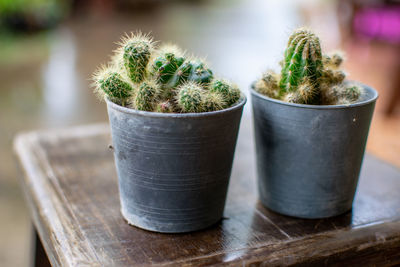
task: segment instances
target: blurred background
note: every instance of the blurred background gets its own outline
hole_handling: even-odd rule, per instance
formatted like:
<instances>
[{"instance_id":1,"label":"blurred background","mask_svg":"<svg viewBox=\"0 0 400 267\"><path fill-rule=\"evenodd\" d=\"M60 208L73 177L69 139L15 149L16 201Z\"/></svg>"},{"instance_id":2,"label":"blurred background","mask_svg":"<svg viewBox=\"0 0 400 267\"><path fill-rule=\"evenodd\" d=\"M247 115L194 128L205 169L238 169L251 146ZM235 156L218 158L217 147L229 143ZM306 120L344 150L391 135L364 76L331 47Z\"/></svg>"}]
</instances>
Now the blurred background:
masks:
<instances>
[{"instance_id":1,"label":"blurred background","mask_svg":"<svg viewBox=\"0 0 400 267\"><path fill-rule=\"evenodd\" d=\"M90 87L90 76L99 64L106 62L120 37L123 33L133 31L151 32L156 40L174 42L196 55L205 56L215 72L236 82L247 96L249 85L268 68L278 68L288 36L294 28L307 24L321 37L323 50L342 49L348 54L345 66L350 79L357 80L376 88L380 94L371 128L367 149L371 153L400 167L400 2L379 0L315 0L311 1L301 0L180 0L117 0L0 0L0 266L27 266L30 255L30 219L19 188L18 173L12 150L12 140L17 132L40 128L51 128L107 121L105 104L95 98ZM251 134L251 108L247 104L242 121L241 136Z\"/></svg>"}]
</instances>

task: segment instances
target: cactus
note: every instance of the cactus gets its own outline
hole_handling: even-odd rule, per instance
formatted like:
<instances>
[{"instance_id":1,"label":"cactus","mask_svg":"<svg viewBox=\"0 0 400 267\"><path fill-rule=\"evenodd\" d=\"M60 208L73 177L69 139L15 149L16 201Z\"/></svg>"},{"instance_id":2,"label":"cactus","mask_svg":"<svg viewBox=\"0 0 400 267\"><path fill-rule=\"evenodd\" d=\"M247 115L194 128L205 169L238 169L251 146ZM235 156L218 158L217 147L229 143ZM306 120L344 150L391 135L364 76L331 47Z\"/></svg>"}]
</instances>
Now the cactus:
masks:
<instances>
[{"instance_id":1,"label":"cactus","mask_svg":"<svg viewBox=\"0 0 400 267\"><path fill-rule=\"evenodd\" d=\"M306 96L312 96L312 98L301 98L301 102L306 103L313 103L318 102L318 80L321 75L322 69L322 60L321 49L319 39L315 34L308 30L304 29L299 29L292 34L289 39L288 46L285 52L284 65L281 72L281 78L279 84L282 94L296 91L299 85L306 81L310 85L309 90L313 92Z\"/></svg>"},{"instance_id":2,"label":"cactus","mask_svg":"<svg viewBox=\"0 0 400 267\"><path fill-rule=\"evenodd\" d=\"M188 64L184 64L185 60L184 54L174 46L167 46L162 49L162 53L154 60L151 71L158 81L162 84L165 89L174 88L187 79L190 74L191 70L191 66Z\"/></svg>"},{"instance_id":3,"label":"cactus","mask_svg":"<svg viewBox=\"0 0 400 267\"><path fill-rule=\"evenodd\" d=\"M240 97L240 90L226 81L220 80L213 80L213 73L202 60L193 57L187 58L184 52L174 45L166 45L159 48L155 47L151 36L138 33L124 36L113 56L109 67L103 67L95 73L94 78L95 92L102 97L107 96L109 100L123 106L144 111L152 111L165 113L178 112L203 112L219 110L229 107L238 101Z\"/></svg>"},{"instance_id":4,"label":"cactus","mask_svg":"<svg viewBox=\"0 0 400 267\"><path fill-rule=\"evenodd\" d=\"M357 101L362 93L360 86L349 86L345 84L346 73L340 69L344 59L342 52L336 52L326 55L322 55L319 38L308 29L300 28L293 33L289 38L288 45L285 51L284 59L281 63L282 70L280 76L271 71L267 71L254 85L255 90L267 96L289 102L303 104L316 104L331 105L343 103L353 103Z\"/></svg>"},{"instance_id":5,"label":"cactus","mask_svg":"<svg viewBox=\"0 0 400 267\"><path fill-rule=\"evenodd\" d=\"M277 74L272 70L267 70L262 76L262 78L258 80L255 84L255 89L260 93L268 96L274 98L279 98L279 93L280 87L279 89L278 81L280 80L280 76Z\"/></svg>"},{"instance_id":6,"label":"cactus","mask_svg":"<svg viewBox=\"0 0 400 267\"><path fill-rule=\"evenodd\" d=\"M200 84L193 82L187 82L183 84L178 88L177 100L177 104L180 109L184 112L202 112L203 108L202 105L202 101L203 89Z\"/></svg>"},{"instance_id":7,"label":"cactus","mask_svg":"<svg viewBox=\"0 0 400 267\"><path fill-rule=\"evenodd\" d=\"M237 87L230 84L226 81L216 79L215 78L210 85L209 89L211 92L215 92L223 96L223 98L226 102L225 105L230 106L235 103L237 102L240 97L240 91Z\"/></svg>"},{"instance_id":8,"label":"cactus","mask_svg":"<svg viewBox=\"0 0 400 267\"><path fill-rule=\"evenodd\" d=\"M220 93L216 91L204 90L200 83L192 81L188 81L183 84L178 88L177 101L177 105L179 109L183 112L207 112L219 110L223 109L227 107L226 98Z\"/></svg>"},{"instance_id":9,"label":"cactus","mask_svg":"<svg viewBox=\"0 0 400 267\"><path fill-rule=\"evenodd\" d=\"M123 37L121 42L119 43L121 46L119 50L118 49L116 55L122 55L123 60L123 64L126 70L129 77L133 83L139 83L145 79L146 73L146 67L149 62L153 48L153 43L152 39L148 35L144 35L139 33L135 35L127 35Z\"/></svg>"},{"instance_id":10,"label":"cactus","mask_svg":"<svg viewBox=\"0 0 400 267\"><path fill-rule=\"evenodd\" d=\"M201 84L205 84L210 83L213 77L213 74L211 70L206 67L206 64L197 59L196 58L192 64L191 62L191 72L189 78L188 76L188 80L196 82Z\"/></svg>"},{"instance_id":11,"label":"cactus","mask_svg":"<svg viewBox=\"0 0 400 267\"><path fill-rule=\"evenodd\" d=\"M344 56L342 52L340 51L336 51L326 55L323 55L323 64L326 68L327 67L334 69L338 69L344 61Z\"/></svg>"},{"instance_id":12,"label":"cactus","mask_svg":"<svg viewBox=\"0 0 400 267\"><path fill-rule=\"evenodd\" d=\"M202 112L206 112L215 111L223 109L228 106L229 106L225 101L224 97L220 94L216 92L214 92L206 91L202 96Z\"/></svg>"},{"instance_id":13,"label":"cactus","mask_svg":"<svg viewBox=\"0 0 400 267\"><path fill-rule=\"evenodd\" d=\"M146 80L141 83L136 92L134 96L132 101L130 101L135 109L141 110L144 111L153 111L158 96L160 92L160 87L157 83L156 81L148 80Z\"/></svg>"},{"instance_id":14,"label":"cactus","mask_svg":"<svg viewBox=\"0 0 400 267\"><path fill-rule=\"evenodd\" d=\"M132 93L132 88L130 84L124 80L122 76L111 67L102 66L94 73L93 77L95 92L102 100L105 97L109 98L112 101L123 106L126 104L126 100Z\"/></svg>"},{"instance_id":15,"label":"cactus","mask_svg":"<svg viewBox=\"0 0 400 267\"><path fill-rule=\"evenodd\" d=\"M165 51L153 61L152 73L156 76L160 83L162 83L164 88L167 89L175 88L186 81L192 81L203 84L209 83L213 77L212 71L206 67L205 63L201 62L200 60L194 59L193 61L186 58L183 53L174 46L168 46L163 49Z\"/></svg>"}]
</instances>

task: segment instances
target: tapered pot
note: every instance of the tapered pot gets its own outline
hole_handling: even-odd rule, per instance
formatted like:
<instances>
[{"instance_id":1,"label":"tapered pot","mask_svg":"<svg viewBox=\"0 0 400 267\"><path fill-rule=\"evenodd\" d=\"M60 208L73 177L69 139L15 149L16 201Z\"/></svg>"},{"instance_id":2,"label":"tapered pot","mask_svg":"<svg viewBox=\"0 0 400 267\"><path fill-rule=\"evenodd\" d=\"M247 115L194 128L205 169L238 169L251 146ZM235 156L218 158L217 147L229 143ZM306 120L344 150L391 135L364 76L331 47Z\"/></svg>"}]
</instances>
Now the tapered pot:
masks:
<instances>
[{"instance_id":1,"label":"tapered pot","mask_svg":"<svg viewBox=\"0 0 400 267\"><path fill-rule=\"evenodd\" d=\"M187 232L202 229L219 221L222 218L242 111L246 100L244 95L238 104L227 109L212 112L200 113L159 113L139 111L122 107L107 100L108 113L111 129L116 167L119 180L119 187L122 215L130 224L148 230L169 233Z\"/></svg>"},{"instance_id":2,"label":"tapered pot","mask_svg":"<svg viewBox=\"0 0 400 267\"><path fill-rule=\"evenodd\" d=\"M351 209L361 167L370 124L378 94L375 90L367 86L361 85L364 89L363 97L359 102L348 105L307 105L288 103L267 97L251 89L254 124L256 148L259 196L262 203L272 210L286 215L304 218L323 218L341 214Z\"/></svg>"}]
</instances>

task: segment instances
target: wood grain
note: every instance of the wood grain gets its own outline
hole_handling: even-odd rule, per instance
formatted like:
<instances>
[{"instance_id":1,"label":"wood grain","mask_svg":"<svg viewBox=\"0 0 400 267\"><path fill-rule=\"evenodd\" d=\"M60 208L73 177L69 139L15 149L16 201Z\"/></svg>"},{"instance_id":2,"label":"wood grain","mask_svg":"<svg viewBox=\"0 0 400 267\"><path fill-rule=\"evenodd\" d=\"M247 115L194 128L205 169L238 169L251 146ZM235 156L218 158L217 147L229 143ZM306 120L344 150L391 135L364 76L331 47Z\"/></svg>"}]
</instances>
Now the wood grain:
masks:
<instances>
[{"instance_id":1,"label":"wood grain","mask_svg":"<svg viewBox=\"0 0 400 267\"><path fill-rule=\"evenodd\" d=\"M399 170L369 155L365 159L353 210L343 215L328 219L314 220L304 220L279 215L263 207L257 199L253 152L248 141L239 141L237 149L242 152L236 156L223 220L209 229L187 234L160 234L145 231L128 225L121 216L116 175L112 153L108 148L110 138L108 125L101 124L67 129L27 133L16 137L15 150L24 173L22 184L35 226L49 258L53 266L130 266L155 264L163 266L224 265L233 266L252 265L328 265L359 264L370 265L374 264L387 265L400 264L400 174Z\"/></svg>"}]
</instances>

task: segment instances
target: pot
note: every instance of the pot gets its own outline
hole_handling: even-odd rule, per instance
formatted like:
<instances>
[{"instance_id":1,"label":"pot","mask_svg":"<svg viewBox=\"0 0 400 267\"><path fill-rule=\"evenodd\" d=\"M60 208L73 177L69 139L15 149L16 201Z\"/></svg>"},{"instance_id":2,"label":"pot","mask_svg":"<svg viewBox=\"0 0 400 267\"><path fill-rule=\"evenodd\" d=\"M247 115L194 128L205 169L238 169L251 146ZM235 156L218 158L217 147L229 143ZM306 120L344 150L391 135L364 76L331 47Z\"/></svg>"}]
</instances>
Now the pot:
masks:
<instances>
[{"instance_id":1,"label":"pot","mask_svg":"<svg viewBox=\"0 0 400 267\"><path fill-rule=\"evenodd\" d=\"M363 98L356 103L348 105L308 105L289 103L267 97L251 89L256 148L259 197L263 205L272 210L285 215L304 218L320 218L329 217L341 214L351 209L356 189L371 120L378 95L373 88L360 84L364 89Z\"/></svg>"},{"instance_id":2,"label":"pot","mask_svg":"<svg viewBox=\"0 0 400 267\"><path fill-rule=\"evenodd\" d=\"M247 99L243 96L236 105L226 109L212 112L198 113L160 113L141 111L125 108L107 100L108 113L110 122L115 161L119 183L119 189L122 215L130 224L147 230L166 233L174 233L194 231L204 228L216 223L222 218L242 111Z\"/></svg>"}]
</instances>

